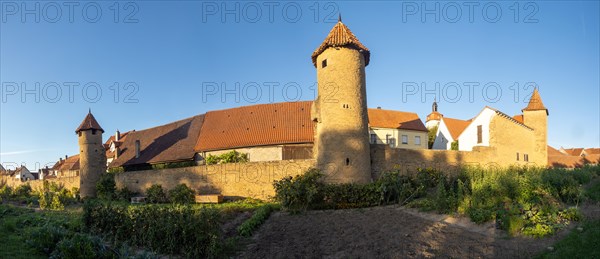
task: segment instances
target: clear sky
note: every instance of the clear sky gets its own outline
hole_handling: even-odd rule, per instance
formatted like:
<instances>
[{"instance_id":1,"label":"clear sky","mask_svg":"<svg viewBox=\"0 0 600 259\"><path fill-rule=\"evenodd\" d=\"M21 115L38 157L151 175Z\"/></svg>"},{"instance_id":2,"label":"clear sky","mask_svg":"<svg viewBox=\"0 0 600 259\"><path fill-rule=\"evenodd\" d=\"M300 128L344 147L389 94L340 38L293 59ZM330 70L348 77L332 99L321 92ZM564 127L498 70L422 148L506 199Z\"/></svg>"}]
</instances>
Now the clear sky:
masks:
<instances>
[{"instance_id":1,"label":"clear sky","mask_svg":"<svg viewBox=\"0 0 600 259\"><path fill-rule=\"evenodd\" d=\"M600 147L599 3L595 1L492 2L488 4L469 2L373 2L369 1L331 2L160 1L128 2L103 1L91 2L1 1L0 6L0 81L2 85L0 109L0 161L7 168L21 163L34 170L61 157L78 153L75 130L90 108L106 132L105 139L117 130L145 129L213 110L260 103L313 99L316 73L309 57L326 36L341 12L343 21L371 52L371 64L366 68L368 106L415 112L424 120L436 96L440 111L447 117L470 119L487 105L511 115L520 114L535 83L549 112L548 143L555 147Z\"/></svg>"}]
</instances>

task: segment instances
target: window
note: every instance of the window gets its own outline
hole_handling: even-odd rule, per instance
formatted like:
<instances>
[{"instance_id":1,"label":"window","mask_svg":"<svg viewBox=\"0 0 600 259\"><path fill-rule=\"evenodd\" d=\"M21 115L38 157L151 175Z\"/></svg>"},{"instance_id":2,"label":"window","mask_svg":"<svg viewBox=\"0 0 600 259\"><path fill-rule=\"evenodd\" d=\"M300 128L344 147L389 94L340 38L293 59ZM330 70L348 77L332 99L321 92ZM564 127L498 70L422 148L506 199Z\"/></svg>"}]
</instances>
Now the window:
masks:
<instances>
[{"instance_id":1,"label":"window","mask_svg":"<svg viewBox=\"0 0 600 259\"><path fill-rule=\"evenodd\" d=\"M390 144L390 140L391 136L390 134L386 134L386 144Z\"/></svg>"},{"instance_id":2,"label":"window","mask_svg":"<svg viewBox=\"0 0 600 259\"><path fill-rule=\"evenodd\" d=\"M327 59L323 59L325 60L322 60L322 65L321 63L322 67L323 68L327 67Z\"/></svg>"},{"instance_id":3,"label":"window","mask_svg":"<svg viewBox=\"0 0 600 259\"><path fill-rule=\"evenodd\" d=\"M140 149L141 147L140 140L136 140L135 143L135 157L138 158L140 157L141 150Z\"/></svg>"},{"instance_id":4,"label":"window","mask_svg":"<svg viewBox=\"0 0 600 259\"><path fill-rule=\"evenodd\" d=\"M373 144L377 144L377 135L375 134L370 134L371 143Z\"/></svg>"},{"instance_id":5,"label":"window","mask_svg":"<svg viewBox=\"0 0 600 259\"><path fill-rule=\"evenodd\" d=\"M415 145L421 145L421 141L420 136L415 136Z\"/></svg>"},{"instance_id":6,"label":"window","mask_svg":"<svg viewBox=\"0 0 600 259\"><path fill-rule=\"evenodd\" d=\"M516 155L516 159L518 162L520 158L519 157L519 152L517 152Z\"/></svg>"},{"instance_id":7,"label":"window","mask_svg":"<svg viewBox=\"0 0 600 259\"><path fill-rule=\"evenodd\" d=\"M346 164L347 166L351 163L350 162L349 158L346 158Z\"/></svg>"},{"instance_id":8,"label":"window","mask_svg":"<svg viewBox=\"0 0 600 259\"><path fill-rule=\"evenodd\" d=\"M524 154L524 161L527 162L529 161L528 156L528 154Z\"/></svg>"},{"instance_id":9,"label":"window","mask_svg":"<svg viewBox=\"0 0 600 259\"><path fill-rule=\"evenodd\" d=\"M482 125L478 125L477 128L477 142L478 144L482 143Z\"/></svg>"},{"instance_id":10,"label":"window","mask_svg":"<svg viewBox=\"0 0 600 259\"><path fill-rule=\"evenodd\" d=\"M408 136L406 135L402 135L402 144L408 144Z\"/></svg>"}]
</instances>

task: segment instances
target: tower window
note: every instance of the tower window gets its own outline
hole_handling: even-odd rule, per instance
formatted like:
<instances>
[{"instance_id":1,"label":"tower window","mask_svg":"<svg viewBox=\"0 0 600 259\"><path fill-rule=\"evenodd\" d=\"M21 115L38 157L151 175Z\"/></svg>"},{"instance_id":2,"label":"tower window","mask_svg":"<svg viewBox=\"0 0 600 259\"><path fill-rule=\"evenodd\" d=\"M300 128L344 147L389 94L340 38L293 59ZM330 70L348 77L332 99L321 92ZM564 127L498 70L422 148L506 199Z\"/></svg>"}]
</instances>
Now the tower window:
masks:
<instances>
[{"instance_id":1,"label":"tower window","mask_svg":"<svg viewBox=\"0 0 600 259\"><path fill-rule=\"evenodd\" d=\"M327 67L327 59L323 59L325 60L322 60L321 67L323 68Z\"/></svg>"},{"instance_id":2,"label":"tower window","mask_svg":"<svg viewBox=\"0 0 600 259\"><path fill-rule=\"evenodd\" d=\"M346 165L348 166L350 162L349 158L346 158Z\"/></svg>"},{"instance_id":3,"label":"tower window","mask_svg":"<svg viewBox=\"0 0 600 259\"><path fill-rule=\"evenodd\" d=\"M527 162L529 161L528 156L528 154L524 154L524 161Z\"/></svg>"},{"instance_id":4,"label":"tower window","mask_svg":"<svg viewBox=\"0 0 600 259\"><path fill-rule=\"evenodd\" d=\"M520 155L518 151L516 154L516 160L519 161L520 157Z\"/></svg>"}]
</instances>

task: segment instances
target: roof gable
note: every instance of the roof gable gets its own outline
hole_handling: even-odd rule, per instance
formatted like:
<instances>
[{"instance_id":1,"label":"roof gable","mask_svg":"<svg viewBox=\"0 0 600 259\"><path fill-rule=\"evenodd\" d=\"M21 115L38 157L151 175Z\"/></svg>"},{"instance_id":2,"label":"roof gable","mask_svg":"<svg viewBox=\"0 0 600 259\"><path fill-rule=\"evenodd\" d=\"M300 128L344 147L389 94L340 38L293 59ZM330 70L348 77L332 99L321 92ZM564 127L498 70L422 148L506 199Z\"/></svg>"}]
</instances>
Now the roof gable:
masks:
<instances>
[{"instance_id":1,"label":"roof gable","mask_svg":"<svg viewBox=\"0 0 600 259\"><path fill-rule=\"evenodd\" d=\"M444 117L441 119L451 135L453 139L453 140L457 140L460 135L467 127L471 122L473 120L463 120L446 117Z\"/></svg>"},{"instance_id":2,"label":"roof gable","mask_svg":"<svg viewBox=\"0 0 600 259\"><path fill-rule=\"evenodd\" d=\"M340 19L336 25L332 28L328 35L323 42L311 55L312 61L316 68L316 63L317 57L329 47L340 47L344 46L356 48L363 53L365 61L365 67L369 64L370 57L370 53L369 49L364 46L356 37L350 30L347 26L342 23Z\"/></svg>"}]
</instances>

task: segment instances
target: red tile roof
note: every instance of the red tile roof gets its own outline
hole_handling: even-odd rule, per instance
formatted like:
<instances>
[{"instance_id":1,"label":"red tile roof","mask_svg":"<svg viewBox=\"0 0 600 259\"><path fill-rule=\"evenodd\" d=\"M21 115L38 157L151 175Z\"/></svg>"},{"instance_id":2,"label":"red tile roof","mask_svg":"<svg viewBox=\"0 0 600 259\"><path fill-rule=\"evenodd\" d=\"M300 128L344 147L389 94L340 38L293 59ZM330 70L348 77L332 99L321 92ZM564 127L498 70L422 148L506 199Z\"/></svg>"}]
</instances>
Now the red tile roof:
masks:
<instances>
[{"instance_id":1,"label":"red tile roof","mask_svg":"<svg viewBox=\"0 0 600 259\"><path fill-rule=\"evenodd\" d=\"M457 140L460 135L466 128L471 122L473 120L463 120L445 117L442 118L451 135L454 140Z\"/></svg>"},{"instance_id":2,"label":"red tile roof","mask_svg":"<svg viewBox=\"0 0 600 259\"><path fill-rule=\"evenodd\" d=\"M547 109L544 105L542 101L541 97L537 89L538 88L535 88L529 102L527 107L522 110L525 111L544 110L545 110L548 115L548 111Z\"/></svg>"},{"instance_id":3,"label":"red tile roof","mask_svg":"<svg viewBox=\"0 0 600 259\"><path fill-rule=\"evenodd\" d=\"M310 117L310 111L312 102L308 101L302 102L291 102L255 105L216 111L207 112L205 118L195 149L199 152L243 147L299 143L312 143L314 140L314 124Z\"/></svg>"},{"instance_id":4,"label":"red tile roof","mask_svg":"<svg viewBox=\"0 0 600 259\"><path fill-rule=\"evenodd\" d=\"M61 171L79 170L80 168L80 163L79 154L68 157L64 160L63 161L58 170Z\"/></svg>"},{"instance_id":5,"label":"red tile roof","mask_svg":"<svg viewBox=\"0 0 600 259\"><path fill-rule=\"evenodd\" d=\"M311 57L314 65L317 66L316 61L318 56L328 48L331 47L336 47L347 46L355 48L362 52L364 56L365 62L366 67L369 63L370 57L370 53L369 49L364 46L349 29L347 26L342 23L340 18L340 21L333 27L328 35L323 42L313 53Z\"/></svg>"},{"instance_id":6,"label":"red tile roof","mask_svg":"<svg viewBox=\"0 0 600 259\"><path fill-rule=\"evenodd\" d=\"M416 113L398 111L379 109L368 109L369 126L374 127L388 128L401 129L421 131L427 132L428 131L426 127Z\"/></svg>"},{"instance_id":7,"label":"red tile roof","mask_svg":"<svg viewBox=\"0 0 600 259\"><path fill-rule=\"evenodd\" d=\"M564 156L565 154L562 153L558 150L548 145L547 148L548 157L549 156L553 155L557 155L561 156L560 155Z\"/></svg>"},{"instance_id":8,"label":"red tile roof","mask_svg":"<svg viewBox=\"0 0 600 259\"><path fill-rule=\"evenodd\" d=\"M585 148L584 150L587 155L592 155L596 154L600 155L600 148Z\"/></svg>"},{"instance_id":9,"label":"red tile roof","mask_svg":"<svg viewBox=\"0 0 600 259\"><path fill-rule=\"evenodd\" d=\"M195 157L194 146L197 141L199 132L204 120L205 115L198 115L193 117L152 128L138 131L133 131L129 133L120 148L121 152L118 158L111 162L110 167L115 167L142 164L150 164L191 160ZM136 141L140 142L140 156L136 159Z\"/></svg>"},{"instance_id":10,"label":"red tile roof","mask_svg":"<svg viewBox=\"0 0 600 259\"><path fill-rule=\"evenodd\" d=\"M571 148L569 149L563 149L568 155L575 156L579 156L581 155L583 150L585 149L583 148Z\"/></svg>"},{"instance_id":11,"label":"red tile roof","mask_svg":"<svg viewBox=\"0 0 600 259\"><path fill-rule=\"evenodd\" d=\"M91 110L84 119L80 125L76 130L75 132L78 133L81 131L92 130L99 130L103 132L105 132L104 131L99 124L95 118L91 113Z\"/></svg>"},{"instance_id":12,"label":"red tile roof","mask_svg":"<svg viewBox=\"0 0 600 259\"><path fill-rule=\"evenodd\" d=\"M561 167L572 168L581 167L586 164L600 164L600 155L589 155L585 157L565 155L548 155L548 165L552 167Z\"/></svg>"}]
</instances>

